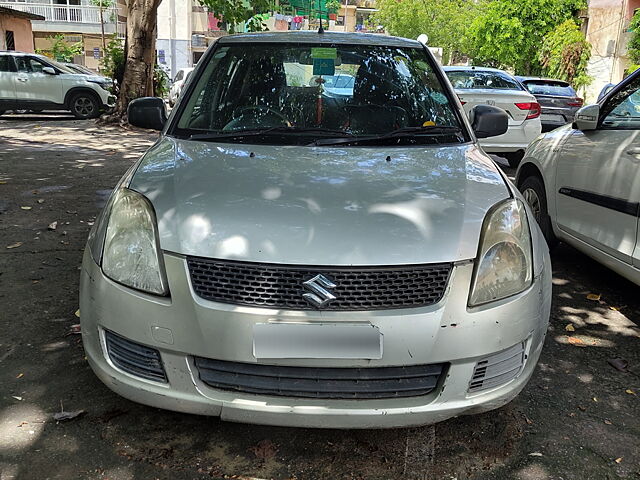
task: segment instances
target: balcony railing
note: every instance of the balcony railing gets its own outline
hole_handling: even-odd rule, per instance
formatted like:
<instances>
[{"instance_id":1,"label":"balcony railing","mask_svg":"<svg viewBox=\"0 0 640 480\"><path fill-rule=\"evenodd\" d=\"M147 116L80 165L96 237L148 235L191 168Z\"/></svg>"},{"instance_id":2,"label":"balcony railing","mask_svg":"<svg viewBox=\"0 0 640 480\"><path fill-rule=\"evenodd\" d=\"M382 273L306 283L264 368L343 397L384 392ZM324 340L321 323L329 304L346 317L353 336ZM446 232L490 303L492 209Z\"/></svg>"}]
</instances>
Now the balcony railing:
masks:
<instances>
[{"instance_id":1,"label":"balcony railing","mask_svg":"<svg viewBox=\"0 0 640 480\"><path fill-rule=\"evenodd\" d=\"M45 17L45 21L93 24L100 24L100 10L98 6L75 5L61 5L42 3L30 3L0 1L0 6L6 7L25 12L36 14ZM117 8L109 8L103 10L103 19L105 24L112 24L116 22L117 16Z\"/></svg>"}]
</instances>

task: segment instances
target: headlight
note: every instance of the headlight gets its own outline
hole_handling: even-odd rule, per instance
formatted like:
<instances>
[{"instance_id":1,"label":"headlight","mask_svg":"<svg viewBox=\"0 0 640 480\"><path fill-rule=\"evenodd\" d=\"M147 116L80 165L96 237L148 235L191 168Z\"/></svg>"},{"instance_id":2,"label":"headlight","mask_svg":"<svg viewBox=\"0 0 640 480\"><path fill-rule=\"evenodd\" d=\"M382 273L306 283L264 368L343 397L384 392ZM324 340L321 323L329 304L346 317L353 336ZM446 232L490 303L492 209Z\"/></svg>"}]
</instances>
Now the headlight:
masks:
<instances>
[{"instance_id":1,"label":"headlight","mask_svg":"<svg viewBox=\"0 0 640 480\"><path fill-rule=\"evenodd\" d=\"M141 195L129 189L121 188L116 192L109 215L102 260L102 267L105 274L112 279L127 286L154 294L163 295L167 293L164 267L157 244L157 235L155 214L149 202Z\"/></svg>"},{"instance_id":2,"label":"headlight","mask_svg":"<svg viewBox=\"0 0 640 480\"><path fill-rule=\"evenodd\" d=\"M531 285L533 276L532 267L532 253L531 236L526 212L523 204L518 200L511 199L498 205L491 210L485 219L481 235L479 252L476 261L469 302L470 307L490 302L514 295L523 291Z\"/></svg>"}]
</instances>

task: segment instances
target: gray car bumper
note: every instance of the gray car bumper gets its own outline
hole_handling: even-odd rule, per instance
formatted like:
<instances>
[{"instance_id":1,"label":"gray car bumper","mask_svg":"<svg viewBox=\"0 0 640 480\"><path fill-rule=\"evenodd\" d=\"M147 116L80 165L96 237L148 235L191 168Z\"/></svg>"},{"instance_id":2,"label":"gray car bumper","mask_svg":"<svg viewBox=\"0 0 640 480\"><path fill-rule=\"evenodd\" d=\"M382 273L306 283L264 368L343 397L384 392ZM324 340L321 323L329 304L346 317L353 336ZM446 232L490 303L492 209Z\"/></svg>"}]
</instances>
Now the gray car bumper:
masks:
<instances>
[{"instance_id":1,"label":"gray car bumper","mask_svg":"<svg viewBox=\"0 0 640 480\"><path fill-rule=\"evenodd\" d=\"M171 294L171 299L145 295L110 281L85 251L81 279L81 316L83 341L89 363L99 378L115 392L134 401L156 407L184 412L218 416L225 420L261 424L333 428L377 428L419 425L438 422L454 416L499 408L518 394L530 378L541 351L548 323L551 292L551 269L546 252L543 270L538 273L531 288L518 295L491 305L472 309L466 307L473 266L470 262L455 267L444 299L435 306L419 309L365 312L291 312L235 306L207 301L196 296L192 290L185 260L178 255L164 254ZM373 367L446 363L447 369L436 390L428 395L408 398L351 400L278 397L214 389L203 383L193 360L194 356L236 362L257 363L253 353L252 326L272 320L285 320L289 322L360 322L377 326L384 337L384 355L378 360L316 359L281 359L264 362L274 365L327 367ZM159 350L168 381L164 383L139 378L116 367L105 351L105 330ZM470 381L478 362L518 344L524 344L524 362L517 375L504 383L480 392L469 392Z\"/></svg>"}]
</instances>

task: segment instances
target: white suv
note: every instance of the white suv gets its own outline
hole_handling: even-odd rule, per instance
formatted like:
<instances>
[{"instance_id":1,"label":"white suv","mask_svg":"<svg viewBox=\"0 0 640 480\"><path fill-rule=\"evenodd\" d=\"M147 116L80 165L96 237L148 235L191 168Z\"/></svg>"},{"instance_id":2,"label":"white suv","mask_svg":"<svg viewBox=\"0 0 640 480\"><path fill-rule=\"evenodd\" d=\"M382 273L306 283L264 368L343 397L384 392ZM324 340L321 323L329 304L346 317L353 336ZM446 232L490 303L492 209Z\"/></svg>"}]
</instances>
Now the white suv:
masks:
<instances>
[{"instance_id":1,"label":"white suv","mask_svg":"<svg viewBox=\"0 0 640 480\"><path fill-rule=\"evenodd\" d=\"M7 110L27 109L35 111L42 110L70 110L78 119L96 118L101 111L113 105L115 100L109 89L112 85L112 81L102 76L78 74L61 64L41 55L9 51L0 52L0 115Z\"/></svg>"}]
</instances>

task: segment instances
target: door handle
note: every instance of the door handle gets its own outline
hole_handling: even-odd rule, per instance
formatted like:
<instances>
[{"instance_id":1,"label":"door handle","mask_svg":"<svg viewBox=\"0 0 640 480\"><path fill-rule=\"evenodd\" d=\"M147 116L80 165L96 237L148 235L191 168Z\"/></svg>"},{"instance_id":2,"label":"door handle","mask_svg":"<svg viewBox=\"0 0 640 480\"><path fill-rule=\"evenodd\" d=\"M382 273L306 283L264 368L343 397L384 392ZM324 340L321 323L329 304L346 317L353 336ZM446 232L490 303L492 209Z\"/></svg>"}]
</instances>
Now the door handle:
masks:
<instances>
[{"instance_id":1,"label":"door handle","mask_svg":"<svg viewBox=\"0 0 640 480\"><path fill-rule=\"evenodd\" d=\"M27 82L28 80L28 78L22 77L18 77L17 80L21 82Z\"/></svg>"}]
</instances>

